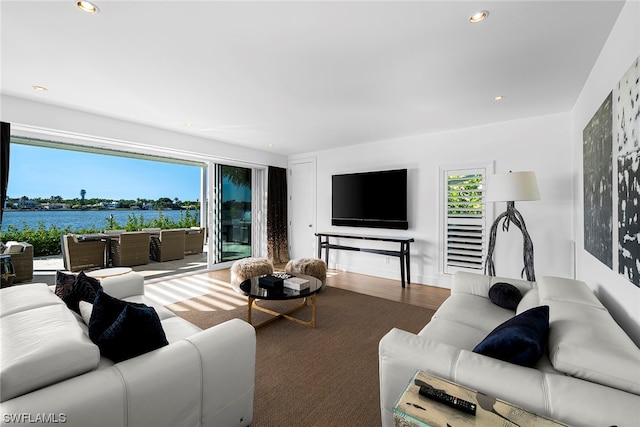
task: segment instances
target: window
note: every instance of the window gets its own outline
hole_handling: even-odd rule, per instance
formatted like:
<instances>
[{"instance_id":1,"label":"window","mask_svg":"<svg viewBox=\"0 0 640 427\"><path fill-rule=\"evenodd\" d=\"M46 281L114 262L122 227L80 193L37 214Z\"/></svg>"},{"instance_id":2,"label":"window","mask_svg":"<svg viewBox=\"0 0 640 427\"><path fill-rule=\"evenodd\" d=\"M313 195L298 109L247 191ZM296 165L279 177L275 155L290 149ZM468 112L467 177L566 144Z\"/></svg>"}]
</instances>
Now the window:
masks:
<instances>
[{"instance_id":1,"label":"window","mask_svg":"<svg viewBox=\"0 0 640 427\"><path fill-rule=\"evenodd\" d=\"M441 169L443 210L442 234L441 245L442 271L446 274L451 274L456 271L483 271L487 247L487 208L484 198L484 192L487 172L490 167L452 168Z\"/></svg>"}]
</instances>

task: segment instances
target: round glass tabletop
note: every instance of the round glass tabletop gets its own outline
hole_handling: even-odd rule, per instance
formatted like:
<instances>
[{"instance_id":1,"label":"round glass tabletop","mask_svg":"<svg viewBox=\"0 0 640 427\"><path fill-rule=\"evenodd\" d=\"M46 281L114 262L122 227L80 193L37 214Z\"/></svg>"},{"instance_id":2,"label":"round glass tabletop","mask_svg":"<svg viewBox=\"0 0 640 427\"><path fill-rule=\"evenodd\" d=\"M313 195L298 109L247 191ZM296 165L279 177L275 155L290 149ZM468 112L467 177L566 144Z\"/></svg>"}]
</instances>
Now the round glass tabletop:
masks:
<instances>
[{"instance_id":1,"label":"round glass tabletop","mask_svg":"<svg viewBox=\"0 0 640 427\"><path fill-rule=\"evenodd\" d=\"M244 281L233 287L240 293L248 297L266 300L283 300L304 298L312 295L318 292L322 286L322 282L315 277L303 275L295 275L294 277L310 281L308 289L298 290L292 289L285 286L270 287L260 283L260 279L270 275L261 275Z\"/></svg>"}]
</instances>

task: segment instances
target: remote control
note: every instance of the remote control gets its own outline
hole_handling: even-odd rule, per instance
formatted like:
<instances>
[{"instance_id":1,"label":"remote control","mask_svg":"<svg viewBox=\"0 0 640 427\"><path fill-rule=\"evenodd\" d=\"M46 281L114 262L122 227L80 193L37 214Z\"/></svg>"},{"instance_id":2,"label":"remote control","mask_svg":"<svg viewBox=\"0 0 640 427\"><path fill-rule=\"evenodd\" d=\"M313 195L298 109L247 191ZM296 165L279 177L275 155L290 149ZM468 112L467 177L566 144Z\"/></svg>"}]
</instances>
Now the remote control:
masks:
<instances>
[{"instance_id":1,"label":"remote control","mask_svg":"<svg viewBox=\"0 0 640 427\"><path fill-rule=\"evenodd\" d=\"M443 390L436 389L429 385L420 381L420 388L419 393L420 395L460 410L475 416L476 412L476 404L470 402L448 394Z\"/></svg>"}]
</instances>

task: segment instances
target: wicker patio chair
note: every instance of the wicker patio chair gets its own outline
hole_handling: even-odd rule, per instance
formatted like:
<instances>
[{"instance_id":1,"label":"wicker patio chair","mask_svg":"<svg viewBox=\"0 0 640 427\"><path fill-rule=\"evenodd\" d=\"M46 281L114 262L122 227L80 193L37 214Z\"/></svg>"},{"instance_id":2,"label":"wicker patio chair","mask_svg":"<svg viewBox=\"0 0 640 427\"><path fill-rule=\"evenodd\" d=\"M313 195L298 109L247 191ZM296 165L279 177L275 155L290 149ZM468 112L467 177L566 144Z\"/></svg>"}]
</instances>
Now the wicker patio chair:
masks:
<instances>
[{"instance_id":1,"label":"wicker patio chair","mask_svg":"<svg viewBox=\"0 0 640 427\"><path fill-rule=\"evenodd\" d=\"M183 259L185 255L185 229L172 229L170 230L161 230L157 236L151 236L151 257L154 261L163 262L172 260Z\"/></svg>"},{"instance_id":2,"label":"wicker patio chair","mask_svg":"<svg viewBox=\"0 0 640 427\"><path fill-rule=\"evenodd\" d=\"M149 264L150 233L146 232L126 232L121 234L116 238L112 237L110 240L110 249L112 264L114 266L132 266Z\"/></svg>"},{"instance_id":3,"label":"wicker patio chair","mask_svg":"<svg viewBox=\"0 0 640 427\"><path fill-rule=\"evenodd\" d=\"M73 272L101 268L105 268L106 244L105 240L89 240L79 241L76 235L70 234L61 236L61 243L64 266L66 270Z\"/></svg>"},{"instance_id":4,"label":"wicker patio chair","mask_svg":"<svg viewBox=\"0 0 640 427\"><path fill-rule=\"evenodd\" d=\"M205 236L204 228L198 228L194 227L186 230L185 239L185 255L198 254L203 253L204 241L204 234Z\"/></svg>"},{"instance_id":5,"label":"wicker patio chair","mask_svg":"<svg viewBox=\"0 0 640 427\"><path fill-rule=\"evenodd\" d=\"M10 255L12 263L14 267L15 277L13 282L19 282L33 280L33 256L34 254L32 245L28 243L18 243L16 241L14 245L9 243L3 255Z\"/></svg>"}]
</instances>

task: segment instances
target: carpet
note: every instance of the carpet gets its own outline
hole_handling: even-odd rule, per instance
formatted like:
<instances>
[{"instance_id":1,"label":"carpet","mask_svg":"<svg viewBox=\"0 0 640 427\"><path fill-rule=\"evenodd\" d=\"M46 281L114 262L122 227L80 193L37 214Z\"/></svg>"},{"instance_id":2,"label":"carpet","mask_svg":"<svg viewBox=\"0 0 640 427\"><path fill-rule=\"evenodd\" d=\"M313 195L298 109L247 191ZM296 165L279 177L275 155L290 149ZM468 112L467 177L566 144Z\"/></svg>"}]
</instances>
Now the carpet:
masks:
<instances>
[{"instance_id":1,"label":"carpet","mask_svg":"<svg viewBox=\"0 0 640 427\"><path fill-rule=\"evenodd\" d=\"M317 328L312 329L284 319L279 319L257 330L256 379L253 427L316 426L320 427L353 425L373 427L381 425L380 416L378 358L378 342L393 327L416 333L427 324L433 314L432 310L326 286L317 296ZM166 306L177 314L204 329L233 318L246 319L246 304L226 310L197 310L193 307L210 307L217 294L210 294ZM300 301L261 301L262 306L279 309L294 305ZM310 319L311 307L306 307L294 314L306 320ZM254 311L254 323L267 319L268 315Z\"/></svg>"}]
</instances>

